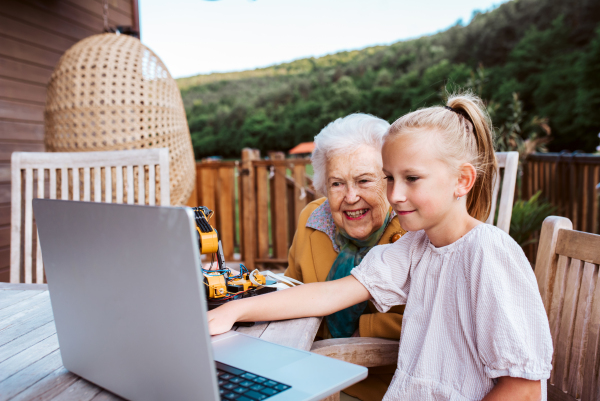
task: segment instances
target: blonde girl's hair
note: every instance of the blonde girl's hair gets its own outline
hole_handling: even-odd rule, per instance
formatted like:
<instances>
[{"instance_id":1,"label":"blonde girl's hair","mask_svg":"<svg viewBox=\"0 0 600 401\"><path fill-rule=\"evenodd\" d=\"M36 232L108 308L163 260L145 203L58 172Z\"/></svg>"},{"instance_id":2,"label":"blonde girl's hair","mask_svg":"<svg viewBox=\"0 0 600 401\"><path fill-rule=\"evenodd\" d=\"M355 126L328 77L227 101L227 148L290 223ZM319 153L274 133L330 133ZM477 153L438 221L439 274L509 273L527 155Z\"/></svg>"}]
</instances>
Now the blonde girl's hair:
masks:
<instances>
[{"instance_id":1,"label":"blonde girl's hair","mask_svg":"<svg viewBox=\"0 0 600 401\"><path fill-rule=\"evenodd\" d=\"M471 216L481 221L486 221L490 213L492 201L493 185L497 170L497 164L493 146L493 131L490 118L481 99L470 93L449 96L446 106L438 106L420 109L404 116L395 121L389 128L386 139L407 134L422 135L429 133L438 133L441 139L438 148L441 153L441 158L451 166L457 168L461 164L466 162L472 164L477 172L477 177L474 185L467 197L467 210Z\"/></svg>"}]
</instances>

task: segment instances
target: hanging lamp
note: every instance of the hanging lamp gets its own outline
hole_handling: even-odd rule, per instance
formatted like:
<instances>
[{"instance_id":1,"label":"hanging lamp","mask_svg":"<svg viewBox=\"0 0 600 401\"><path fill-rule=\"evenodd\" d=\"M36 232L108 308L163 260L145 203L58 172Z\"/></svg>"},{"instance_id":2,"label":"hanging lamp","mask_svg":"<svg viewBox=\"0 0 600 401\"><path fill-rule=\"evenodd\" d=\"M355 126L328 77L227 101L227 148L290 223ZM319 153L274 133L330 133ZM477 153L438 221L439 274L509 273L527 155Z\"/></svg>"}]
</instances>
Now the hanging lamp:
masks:
<instances>
[{"instance_id":1,"label":"hanging lamp","mask_svg":"<svg viewBox=\"0 0 600 401\"><path fill-rule=\"evenodd\" d=\"M175 81L158 56L134 37L117 33L104 33L85 38L71 47L60 59L52 75L48 86L45 110L45 143L47 152L73 152L157 148L169 147L170 159L170 179L171 205L186 204L193 190L195 182L195 163L191 139L181 95Z\"/></svg>"}]
</instances>

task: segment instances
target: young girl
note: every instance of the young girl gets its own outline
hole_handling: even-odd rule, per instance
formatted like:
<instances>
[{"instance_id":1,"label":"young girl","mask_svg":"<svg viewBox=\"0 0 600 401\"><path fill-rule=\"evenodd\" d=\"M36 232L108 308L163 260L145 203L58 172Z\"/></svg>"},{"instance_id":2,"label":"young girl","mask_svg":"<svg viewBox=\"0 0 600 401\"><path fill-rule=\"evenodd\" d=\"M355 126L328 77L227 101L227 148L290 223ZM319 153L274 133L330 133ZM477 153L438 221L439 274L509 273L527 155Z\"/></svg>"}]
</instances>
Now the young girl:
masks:
<instances>
[{"instance_id":1,"label":"young girl","mask_svg":"<svg viewBox=\"0 0 600 401\"><path fill-rule=\"evenodd\" d=\"M479 99L471 95L450 97L447 106L422 109L398 119L389 129L382 152L388 199L407 234L393 244L374 247L348 277L334 281L309 284L279 292L229 303L208 313L211 335L228 331L236 321L267 321L312 316L324 316L370 299L382 313L394 305L405 304L397 370L384 400L546 400L546 380L550 375L553 351L548 322L533 272L520 247L510 236L494 226L482 223L489 215L496 164L490 123Z\"/></svg>"}]
</instances>

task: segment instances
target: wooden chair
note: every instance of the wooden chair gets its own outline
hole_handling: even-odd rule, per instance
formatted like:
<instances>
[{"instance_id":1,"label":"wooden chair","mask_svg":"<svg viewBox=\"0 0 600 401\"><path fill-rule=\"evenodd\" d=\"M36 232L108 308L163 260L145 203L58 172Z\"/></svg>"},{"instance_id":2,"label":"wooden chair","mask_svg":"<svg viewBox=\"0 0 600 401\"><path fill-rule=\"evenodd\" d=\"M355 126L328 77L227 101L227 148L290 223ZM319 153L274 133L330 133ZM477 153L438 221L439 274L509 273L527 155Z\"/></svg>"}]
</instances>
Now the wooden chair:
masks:
<instances>
[{"instance_id":1,"label":"wooden chair","mask_svg":"<svg viewBox=\"0 0 600 401\"><path fill-rule=\"evenodd\" d=\"M397 340L382 339L378 338L359 337L357 338L344 338L323 340L314 342L310 351L326 356L367 367L392 365L397 363L399 344ZM498 165L497 177L494 183L492 208L488 219L485 223L492 224L498 207L498 217L496 221L496 226L508 233L510 226L516 183L518 167L518 152L497 152L496 156ZM339 401L339 393L327 398L328 401ZM505 171L501 177L501 169ZM500 192L500 201L497 200Z\"/></svg>"},{"instance_id":2,"label":"wooden chair","mask_svg":"<svg viewBox=\"0 0 600 401\"><path fill-rule=\"evenodd\" d=\"M543 222L536 262L535 272L539 288L549 321L554 348L551 377L548 383L548 400L567 401L580 400L585 401L597 400L600 396L599 366L600 360L600 287L598 283L598 276L600 260L600 235L574 231L570 220L562 217L550 216Z\"/></svg>"},{"instance_id":3,"label":"wooden chair","mask_svg":"<svg viewBox=\"0 0 600 401\"><path fill-rule=\"evenodd\" d=\"M140 204L155 205L157 196L156 190L157 184L160 189L159 201L161 205L170 205L169 164L169 153L167 148L160 149L131 150L100 152L53 153L47 152L13 152L11 160L11 263L10 279L11 283L32 283L34 271L36 283L44 283L44 273L39 240L36 240L36 255L35 272L33 268L32 245L34 241L32 198L42 198L57 199L57 192L60 199L132 204L136 202ZM156 171L157 165L159 169L158 177Z\"/></svg>"}]
</instances>

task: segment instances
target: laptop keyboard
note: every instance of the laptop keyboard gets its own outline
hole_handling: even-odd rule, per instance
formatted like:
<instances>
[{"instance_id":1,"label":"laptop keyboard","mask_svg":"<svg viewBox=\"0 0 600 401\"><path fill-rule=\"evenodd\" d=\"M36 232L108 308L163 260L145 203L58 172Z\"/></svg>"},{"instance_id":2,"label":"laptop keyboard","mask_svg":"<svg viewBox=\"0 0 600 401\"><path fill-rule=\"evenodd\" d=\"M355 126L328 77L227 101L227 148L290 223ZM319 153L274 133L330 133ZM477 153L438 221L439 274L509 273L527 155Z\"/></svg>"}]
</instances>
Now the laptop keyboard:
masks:
<instances>
[{"instance_id":1,"label":"laptop keyboard","mask_svg":"<svg viewBox=\"0 0 600 401\"><path fill-rule=\"evenodd\" d=\"M291 386L236 368L216 361L219 388L221 400L252 401L261 401L278 394L290 388Z\"/></svg>"}]
</instances>

